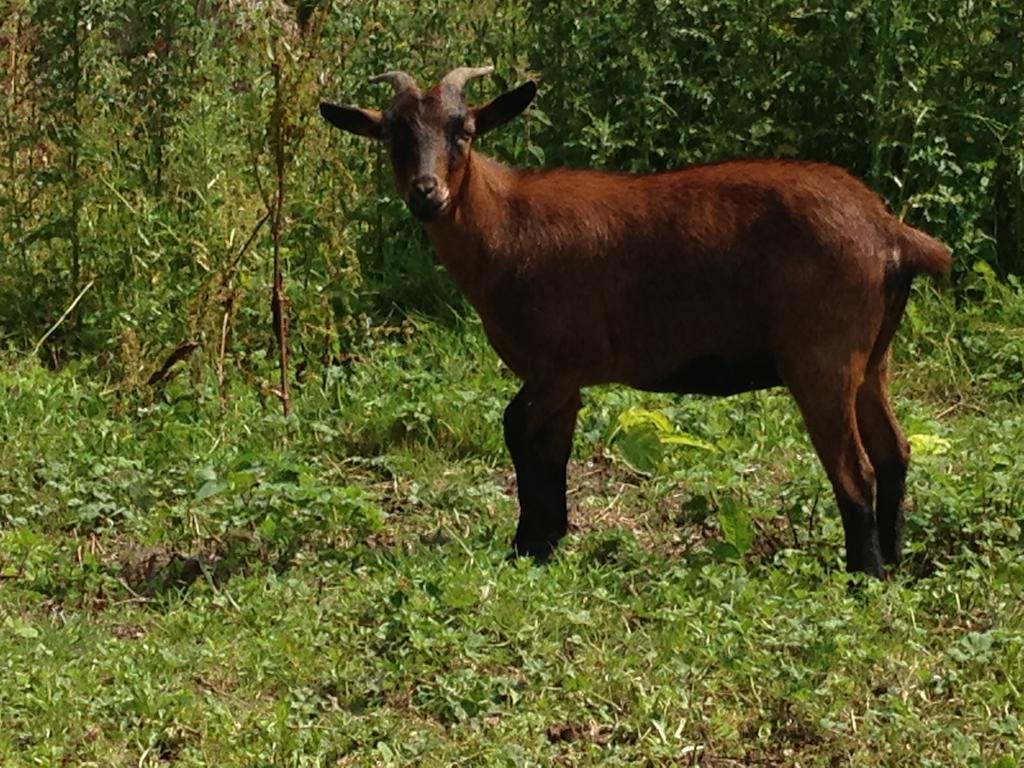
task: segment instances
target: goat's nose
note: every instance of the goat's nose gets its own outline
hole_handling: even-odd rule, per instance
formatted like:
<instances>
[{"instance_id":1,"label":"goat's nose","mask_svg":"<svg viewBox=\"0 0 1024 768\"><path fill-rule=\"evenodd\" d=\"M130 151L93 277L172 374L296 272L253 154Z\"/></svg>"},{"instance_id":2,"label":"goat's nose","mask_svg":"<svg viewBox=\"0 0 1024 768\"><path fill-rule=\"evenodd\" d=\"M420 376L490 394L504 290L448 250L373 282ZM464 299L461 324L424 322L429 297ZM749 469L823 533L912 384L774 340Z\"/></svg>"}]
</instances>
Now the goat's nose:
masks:
<instances>
[{"instance_id":1,"label":"goat's nose","mask_svg":"<svg viewBox=\"0 0 1024 768\"><path fill-rule=\"evenodd\" d=\"M434 176L420 176L413 180L413 186L416 192L424 198L429 198L436 192L438 185L438 179Z\"/></svg>"}]
</instances>

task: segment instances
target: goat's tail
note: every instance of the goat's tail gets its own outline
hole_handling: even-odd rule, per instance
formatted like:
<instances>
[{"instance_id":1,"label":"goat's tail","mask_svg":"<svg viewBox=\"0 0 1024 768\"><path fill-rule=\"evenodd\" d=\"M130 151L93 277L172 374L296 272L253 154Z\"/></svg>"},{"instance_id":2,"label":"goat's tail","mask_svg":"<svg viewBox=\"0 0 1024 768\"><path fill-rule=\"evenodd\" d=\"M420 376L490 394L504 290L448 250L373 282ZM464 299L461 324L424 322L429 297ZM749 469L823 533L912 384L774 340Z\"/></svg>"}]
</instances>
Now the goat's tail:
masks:
<instances>
[{"instance_id":1,"label":"goat's tail","mask_svg":"<svg viewBox=\"0 0 1024 768\"><path fill-rule=\"evenodd\" d=\"M921 231L901 222L898 226L897 237L899 242L901 259L904 264L908 265L913 274L924 273L937 280L946 276L950 270L951 262L951 252L943 243Z\"/></svg>"},{"instance_id":2,"label":"goat's tail","mask_svg":"<svg viewBox=\"0 0 1024 768\"><path fill-rule=\"evenodd\" d=\"M900 323L909 297L912 280L916 274L926 274L938 280L948 274L951 264L951 251L938 240L908 225L898 222L896 233L899 258L893 266L900 265L886 273L886 299L885 311L879 333L869 358L869 365L874 368L884 361L891 341Z\"/></svg>"}]
</instances>

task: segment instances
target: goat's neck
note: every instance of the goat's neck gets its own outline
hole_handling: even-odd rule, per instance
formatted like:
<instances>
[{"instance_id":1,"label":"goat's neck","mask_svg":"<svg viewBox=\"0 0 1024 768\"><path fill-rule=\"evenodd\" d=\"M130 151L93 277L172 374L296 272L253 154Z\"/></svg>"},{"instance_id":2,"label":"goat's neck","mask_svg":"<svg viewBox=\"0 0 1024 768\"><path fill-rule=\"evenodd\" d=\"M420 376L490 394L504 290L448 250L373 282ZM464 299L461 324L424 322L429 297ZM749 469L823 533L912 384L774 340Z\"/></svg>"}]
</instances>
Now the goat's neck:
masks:
<instances>
[{"instance_id":1,"label":"goat's neck","mask_svg":"<svg viewBox=\"0 0 1024 768\"><path fill-rule=\"evenodd\" d=\"M468 161L461 192L454 201L451 214L442 220L425 225L427 235L440 260L461 289L475 306L484 299L497 278L503 271L505 254L502 245L509 215L508 198L515 181L514 171L483 155L473 153Z\"/></svg>"}]
</instances>

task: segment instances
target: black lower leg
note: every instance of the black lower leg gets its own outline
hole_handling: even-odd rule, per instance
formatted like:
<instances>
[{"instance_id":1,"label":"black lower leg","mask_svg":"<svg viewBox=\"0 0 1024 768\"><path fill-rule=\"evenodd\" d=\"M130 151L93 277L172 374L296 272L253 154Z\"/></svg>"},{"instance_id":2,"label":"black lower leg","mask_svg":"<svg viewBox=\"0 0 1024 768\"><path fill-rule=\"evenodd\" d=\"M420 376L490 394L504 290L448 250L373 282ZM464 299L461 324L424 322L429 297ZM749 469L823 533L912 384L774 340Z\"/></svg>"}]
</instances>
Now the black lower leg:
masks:
<instances>
[{"instance_id":1,"label":"black lower leg","mask_svg":"<svg viewBox=\"0 0 1024 768\"><path fill-rule=\"evenodd\" d=\"M544 558L550 555L567 530L566 473L569 451L554 459L544 456L542 435L530 436L527 431L526 406L520 393L507 408L505 414L505 437L516 471L520 515L513 546L515 554Z\"/></svg>"},{"instance_id":2,"label":"black lower leg","mask_svg":"<svg viewBox=\"0 0 1024 768\"><path fill-rule=\"evenodd\" d=\"M531 461L526 463L517 462L518 495L521 511L513 546L517 554L543 558L551 554L557 543L567 532L566 466L538 461Z\"/></svg>"},{"instance_id":3,"label":"black lower leg","mask_svg":"<svg viewBox=\"0 0 1024 768\"><path fill-rule=\"evenodd\" d=\"M905 462L889 461L876 468L877 486L877 517L881 555L886 564L898 564L902 556L904 518L903 505L907 467Z\"/></svg>"},{"instance_id":4,"label":"black lower leg","mask_svg":"<svg viewBox=\"0 0 1024 768\"><path fill-rule=\"evenodd\" d=\"M840 508L845 535L847 572L862 572L875 577L882 577L884 573L880 548L878 531L874 513L871 507L849 501L840 501Z\"/></svg>"}]
</instances>

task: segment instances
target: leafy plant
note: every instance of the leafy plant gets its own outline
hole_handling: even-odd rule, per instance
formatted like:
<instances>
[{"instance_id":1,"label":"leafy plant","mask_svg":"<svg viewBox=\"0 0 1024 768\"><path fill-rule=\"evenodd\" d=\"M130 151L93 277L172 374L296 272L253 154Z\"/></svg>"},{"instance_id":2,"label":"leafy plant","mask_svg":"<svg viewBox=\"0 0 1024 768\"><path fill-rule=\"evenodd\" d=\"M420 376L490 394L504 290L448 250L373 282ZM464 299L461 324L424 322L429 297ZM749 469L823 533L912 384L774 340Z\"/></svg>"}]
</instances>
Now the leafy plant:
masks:
<instances>
[{"instance_id":1,"label":"leafy plant","mask_svg":"<svg viewBox=\"0 0 1024 768\"><path fill-rule=\"evenodd\" d=\"M663 413L636 407L632 407L619 414L615 428L608 439L608 443L616 447L622 457L631 468L643 474L652 474L658 470L661 465L666 448L674 446L683 446L706 451L715 451L714 446L689 434L677 430Z\"/></svg>"}]
</instances>

